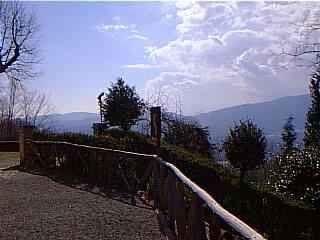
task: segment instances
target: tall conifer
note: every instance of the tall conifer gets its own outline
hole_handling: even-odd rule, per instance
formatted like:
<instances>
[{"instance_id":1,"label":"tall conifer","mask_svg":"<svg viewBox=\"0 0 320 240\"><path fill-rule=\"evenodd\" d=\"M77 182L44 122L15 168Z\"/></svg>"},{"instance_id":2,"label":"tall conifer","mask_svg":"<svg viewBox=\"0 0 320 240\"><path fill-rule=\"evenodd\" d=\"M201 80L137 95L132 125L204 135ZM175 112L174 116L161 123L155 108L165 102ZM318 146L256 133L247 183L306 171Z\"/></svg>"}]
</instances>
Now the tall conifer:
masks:
<instances>
[{"instance_id":1,"label":"tall conifer","mask_svg":"<svg viewBox=\"0 0 320 240\"><path fill-rule=\"evenodd\" d=\"M310 87L309 85L311 101L311 105L307 113L306 121L305 125L304 140L305 147L314 146L319 146L320 142L320 94L319 90L320 80L320 66L315 73L313 75L310 81Z\"/></svg>"}]
</instances>

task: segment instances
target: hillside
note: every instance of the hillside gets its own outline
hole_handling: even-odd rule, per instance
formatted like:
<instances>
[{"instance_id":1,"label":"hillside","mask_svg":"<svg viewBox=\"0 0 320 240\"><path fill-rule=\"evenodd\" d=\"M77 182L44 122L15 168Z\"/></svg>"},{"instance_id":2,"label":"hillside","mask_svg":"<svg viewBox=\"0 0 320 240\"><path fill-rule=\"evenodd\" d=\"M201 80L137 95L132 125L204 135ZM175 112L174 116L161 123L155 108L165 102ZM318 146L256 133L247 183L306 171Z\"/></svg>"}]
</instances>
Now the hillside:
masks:
<instances>
[{"instance_id":1,"label":"hillside","mask_svg":"<svg viewBox=\"0 0 320 240\"><path fill-rule=\"evenodd\" d=\"M227 134L228 128L233 126L235 121L236 122L240 120L251 119L256 122L258 126L262 128L268 137L276 141L280 136L284 124L286 120L290 115L294 117L294 123L300 139L303 132L305 120L305 115L308 108L310 100L308 95L299 95L297 96L293 96L283 97L272 101L250 104L241 105L210 112L201 114L194 116L202 125L208 126L213 140L220 140Z\"/></svg>"},{"instance_id":2,"label":"hillside","mask_svg":"<svg viewBox=\"0 0 320 240\"><path fill-rule=\"evenodd\" d=\"M52 114L45 117L49 119L46 122L47 127L52 130L58 132L76 132L90 134L92 133L92 124L99 121L99 115L95 113L81 112L70 112L72 113L56 114Z\"/></svg>"},{"instance_id":3,"label":"hillside","mask_svg":"<svg viewBox=\"0 0 320 240\"><path fill-rule=\"evenodd\" d=\"M305 114L308 108L310 99L308 95L299 95L297 96L290 96L277 99L271 101L252 104L246 104L200 114L189 117L196 119L204 126L208 126L212 137L213 141L221 141L225 136L229 127L233 126L234 122L247 119L249 118L255 121L264 131L268 138L275 142L279 141L279 139L283 125L288 117L291 115L296 119L293 120L300 139L304 128ZM92 133L92 124L99 121L99 115L95 113L79 112L74 112L70 113L49 115L48 127L58 132L68 131L73 132L88 133Z\"/></svg>"}]
</instances>

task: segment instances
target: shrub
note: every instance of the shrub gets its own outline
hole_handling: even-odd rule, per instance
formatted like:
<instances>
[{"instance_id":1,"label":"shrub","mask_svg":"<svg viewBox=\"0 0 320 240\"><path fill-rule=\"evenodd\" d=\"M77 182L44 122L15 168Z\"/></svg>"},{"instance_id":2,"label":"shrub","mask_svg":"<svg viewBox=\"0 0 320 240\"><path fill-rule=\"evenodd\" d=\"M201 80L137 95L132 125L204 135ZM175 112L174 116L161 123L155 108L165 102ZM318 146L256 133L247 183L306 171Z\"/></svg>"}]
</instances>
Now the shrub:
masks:
<instances>
[{"instance_id":1,"label":"shrub","mask_svg":"<svg viewBox=\"0 0 320 240\"><path fill-rule=\"evenodd\" d=\"M248 120L246 121L240 121L239 125L235 125L235 127L229 130L229 134L226 138L224 145L225 152L227 158L230 162L235 168L239 168L240 172L240 183L243 183L243 179L246 172L255 168L259 165L263 163L265 155L266 140L261 129L259 129L252 121Z\"/></svg>"},{"instance_id":2,"label":"shrub","mask_svg":"<svg viewBox=\"0 0 320 240\"><path fill-rule=\"evenodd\" d=\"M125 84L125 82L122 78L118 78L117 82L112 84L110 88L108 88L108 93L105 94L106 96L102 105L102 111L104 115L104 119L107 124L111 126L120 126L123 130L128 131L136 122L139 116L141 115L145 105L142 100L137 93L134 87L130 87L129 85Z\"/></svg>"},{"instance_id":3,"label":"shrub","mask_svg":"<svg viewBox=\"0 0 320 240\"><path fill-rule=\"evenodd\" d=\"M288 198L292 198L297 200L301 200L318 208L320 207L320 149L312 147L302 150L295 150L290 152L286 154L281 154L276 156L275 163L277 166L274 172L270 172L271 183L275 191L281 194L283 194Z\"/></svg>"},{"instance_id":4,"label":"shrub","mask_svg":"<svg viewBox=\"0 0 320 240\"><path fill-rule=\"evenodd\" d=\"M208 157L211 156L214 149L214 145L210 143L210 139L209 134L208 127L204 127L200 125L197 121L192 121L177 117L167 113L164 113L162 117L163 125L162 129L164 141L170 144L176 145L184 148L190 151L199 153Z\"/></svg>"}]
</instances>

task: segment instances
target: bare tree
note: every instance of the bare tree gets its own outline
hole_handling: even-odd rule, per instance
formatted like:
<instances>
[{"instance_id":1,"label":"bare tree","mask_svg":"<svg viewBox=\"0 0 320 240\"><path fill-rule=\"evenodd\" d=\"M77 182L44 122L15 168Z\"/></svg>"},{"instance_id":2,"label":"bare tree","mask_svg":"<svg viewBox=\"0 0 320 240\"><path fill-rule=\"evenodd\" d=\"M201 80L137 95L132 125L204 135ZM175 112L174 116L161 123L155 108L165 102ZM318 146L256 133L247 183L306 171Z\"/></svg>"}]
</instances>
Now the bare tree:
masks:
<instances>
[{"instance_id":1,"label":"bare tree","mask_svg":"<svg viewBox=\"0 0 320 240\"><path fill-rule=\"evenodd\" d=\"M0 73L4 73L17 80L21 80L30 77L35 77L34 65L39 62L37 51L37 41L36 37L38 30L34 15L29 11L26 10L22 2L15 1L0 1Z\"/></svg>"},{"instance_id":2,"label":"bare tree","mask_svg":"<svg viewBox=\"0 0 320 240\"><path fill-rule=\"evenodd\" d=\"M46 95L38 92L36 91L29 91L25 88L21 88L20 94L19 105L19 113L18 117L27 125L33 125L39 127L44 127L45 124L48 120L48 116L50 112L52 112L53 108L48 99Z\"/></svg>"},{"instance_id":3,"label":"bare tree","mask_svg":"<svg viewBox=\"0 0 320 240\"><path fill-rule=\"evenodd\" d=\"M319 39L320 35L320 28L319 15L310 15L305 17L303 21L299 23L291 23L296 28L296 32L299 34L299 38L291 49L283 49L282 54L290 56L296 61L296 65L306 67L314 67L319 66L320 62L320 43Z\"/></svg>"},{"instance_id":4,"label":"bare tree","mask_svg":"<svg viewBox=\"0 0 320 240\"><path fill-rule=\"evenodd\" d=\"M153 106L160 106L161 110L162 120L164 124L162 126L163 129L166 129L167 125L167 120L170 119L172 120L173 118L177 121L182 120L182 103L180 95L176 93L174 94L167 91L166 92L165 86L161 85L159 85L147 92L146 97L145 104L146 102L146 108L149 109ZM147 134L150 132L150 127L151 129L150 122L151 122L150 115L146 115L142 120L146 120L141 129L141 131ZM170 109L172 111L169 111L169 107Z\"/></svg>"},{"instance_id":5,"label":"bare tree","mask_svg":"<svg viewBox=\"0 0 320 240\"><path fill-rule=\"evenodd\" d=\"M16 134L16 123L14 120L16 115L17 109L17 94L19 86L19 82L11 78L7 78L6 81L2 81L1 83L5 85L1 87L0 106L0 137L5 138L10 138L15 136Z\"/></svg>"}]
</instances>

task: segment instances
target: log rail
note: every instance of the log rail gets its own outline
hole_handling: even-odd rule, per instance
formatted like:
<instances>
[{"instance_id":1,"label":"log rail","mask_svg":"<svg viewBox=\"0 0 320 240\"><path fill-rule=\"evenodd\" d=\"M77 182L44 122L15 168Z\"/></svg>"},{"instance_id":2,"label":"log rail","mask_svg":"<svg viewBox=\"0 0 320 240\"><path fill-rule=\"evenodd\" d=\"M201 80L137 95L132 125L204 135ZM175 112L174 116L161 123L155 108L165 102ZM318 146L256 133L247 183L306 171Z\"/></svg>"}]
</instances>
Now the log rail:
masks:
<instances>
[{"instance_id":1,"label":"log rail","mask_svg":"<svg viewBox=\"0 0 320 240\"><path fill-rule=\"evenodd\" d=\"M82 145L65 142L41 141L33 141L29 140L24 143L24 157L22 167L29 168L60 168L74 175L84 177L91 183L103 186L107 188L117 183L121 182L132 195L132 203L135 204L135 197L137 193L143 191L149 202L165 217L168 227L173 234L174 239L183 240L246 239L254 239L261 240L265 238L245 223L225 209L218 203L205 191L187 177L174 165L165 161L158 156Z\"/></svg>"}]
</instances>

